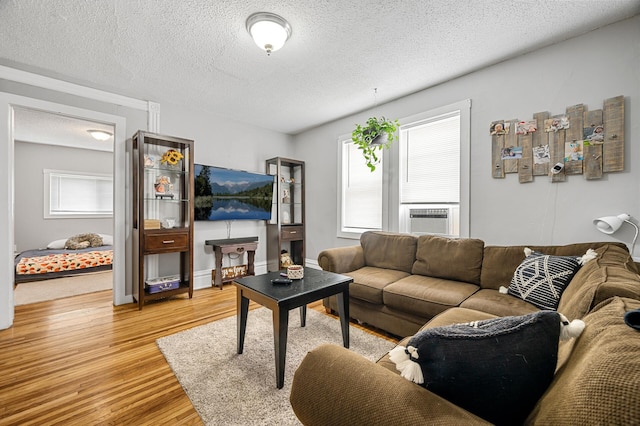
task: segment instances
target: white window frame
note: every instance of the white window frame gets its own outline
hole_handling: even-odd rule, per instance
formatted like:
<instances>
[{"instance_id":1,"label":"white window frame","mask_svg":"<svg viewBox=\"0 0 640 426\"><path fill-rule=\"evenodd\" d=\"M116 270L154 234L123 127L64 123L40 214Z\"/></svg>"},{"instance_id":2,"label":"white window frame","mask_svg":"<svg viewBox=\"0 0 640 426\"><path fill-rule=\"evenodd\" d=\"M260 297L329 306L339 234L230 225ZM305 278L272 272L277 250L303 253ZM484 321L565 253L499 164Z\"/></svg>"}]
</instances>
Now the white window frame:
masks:
<instances>
[{"instance_id":1,"label":"white window frame","mask_svg":"<svg viewBox=\"0 0 640 426\"><path fill-rule=\"evenodd\" d=\"M440 117L445 117L459 110L460 124L460 181L458 229L460 238L468 238L470 234L470 215L469 213L470 201L470 126L471 100L468 99L440 107L414 115L400 119L400 131L412 128L431 121ZM398 220L393 222L398 224L399 229L405 228L402 223L404 207L401 203L400 184L401 176L395 176L397 183L396 187L397 191L394 195L393 203L397 206L398 216ZM395 150L398 152L398 170L404 169L400 163L402 160L399 153L400 149L400 142Z\"/></svg>"},{"instance_id":2,"label":"white window frame","mask_svg":"<svg viewBox=\"0 0 640 426\"><path fill-rule=\"evenodd\" d=\"M459 238L468 238L470 234L470 164L471 98L400 119L401 125L399 131L405 126L411 126L417 123L450 113L457 110L460 112L460 193L459 216ZM382 189L382 230L393 232L400 232L401 223L400 180L400 143L394 142L390 149L383 152L382 157L383 184ZM346 134L338 137L338 183L337 194L338 218L337 237L342 238L359 239L361 235L367 229L347 229L343 227L343 183L345 177L342 154L343 150L343 143L350 141L352 135Z\"/></svg>"},{"instance_id":3,"label":"white window frame","mask_svg":"<svg viewBox=\"0 0 640 426\"><path fill-rule=\"evenodd\" d=\"M88 210L76 212L57 212L53 210L51 197L52 181L56 178L78 178L93 181L108 181L110 186L113 188L113 176L110 174L104 174L84 172L43 169L44 183L44 219L93 218L113 218L113 195L112 193L111 208L109 212L94 210Z\"/></svg>"},{"instance_id":4,"label":"white window frame","mask_svg":"<svg viewBox=\"0 0 640 426\"><path fill-rule=\"evenodd\" d=\"M342 238L355 239L359 239L362 233L371 230L381 230L386 228L386 216L385 212L388 198L388 194L386 180L387 163L384 152L380 153L381 160L380 164L376 166L376 171L382 172L382 196L381 201L382 217L381 221L382 225L380 228L357 227L349 227L345 225L344 207L345 209L344 197L345 195L343 189L346 184L349 177L347 168L348 164L348 160L342 157L347 143L352 145L351 134L345 134L338 137L338 163L339 170L337 196L338 216L338 222L337 237ZM365 162L364 158L362 158L362 167L367 173L371 173Z\"/></svg>"}]
</instances>

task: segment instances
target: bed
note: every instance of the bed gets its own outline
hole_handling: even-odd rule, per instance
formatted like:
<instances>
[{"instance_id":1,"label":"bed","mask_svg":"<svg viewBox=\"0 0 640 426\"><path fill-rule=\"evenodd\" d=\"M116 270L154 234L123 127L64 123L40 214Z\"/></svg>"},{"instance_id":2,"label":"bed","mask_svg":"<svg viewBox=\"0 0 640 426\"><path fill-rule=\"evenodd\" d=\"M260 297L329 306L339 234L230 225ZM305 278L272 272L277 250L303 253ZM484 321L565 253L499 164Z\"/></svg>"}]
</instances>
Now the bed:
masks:
<instances>
[{"instance_id":1,"label":"bed","mask_svg":"<svg viewBox=\"0 0 640 426\"><path fill-rule=\"evenodd\" d=\"M113 245L105 245L72 250L63 248L52 243L45 249L26 250L17 255L14 262L15 266L15 284L26 282L44 280L103 271L112 269L113 255Z\"/></svg>"}]
</instances>

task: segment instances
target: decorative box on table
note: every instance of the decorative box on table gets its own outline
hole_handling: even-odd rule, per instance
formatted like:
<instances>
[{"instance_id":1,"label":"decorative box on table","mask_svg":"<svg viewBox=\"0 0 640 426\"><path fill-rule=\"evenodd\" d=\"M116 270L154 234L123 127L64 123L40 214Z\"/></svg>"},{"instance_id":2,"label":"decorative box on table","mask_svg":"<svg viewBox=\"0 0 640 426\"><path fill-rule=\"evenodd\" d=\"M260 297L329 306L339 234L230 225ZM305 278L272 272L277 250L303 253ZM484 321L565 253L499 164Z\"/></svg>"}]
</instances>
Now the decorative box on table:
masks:
<instances>
[{"instance_id":1,"label":"decorative box on table","mask_svg":"<svg viewBox=\"0 0 640 426\"><path fill-rule=\"evenodd\" d=\"M146 290L149 294L153 294L165 291L179 288L180 282L180 278L177 274L173 276L161 277L146 280L145 285Z\"/></svg>"}]
</instances>

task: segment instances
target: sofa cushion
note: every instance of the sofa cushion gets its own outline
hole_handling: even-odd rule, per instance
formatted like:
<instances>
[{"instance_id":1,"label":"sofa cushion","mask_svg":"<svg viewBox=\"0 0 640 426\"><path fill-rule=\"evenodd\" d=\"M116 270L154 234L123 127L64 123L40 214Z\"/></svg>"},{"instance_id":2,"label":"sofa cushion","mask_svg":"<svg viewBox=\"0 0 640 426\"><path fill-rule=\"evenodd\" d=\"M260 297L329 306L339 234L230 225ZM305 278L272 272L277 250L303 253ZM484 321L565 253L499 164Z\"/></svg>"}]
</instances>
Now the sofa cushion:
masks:
<instances>
[{"instance_id":1,"label":"sofa cushion","mask_svg":"<svg viewBox=\"0 0 640 426\"><path fill-rule=\"evenodd\" d=\"M507 292L511 295L526 301L541 309L556 310L562 293L582 264L581 258L574 256L557 256L540 253L524 248L526 257L516 269Z\"/></svg>"},{"instance_id":2,"label":"sofa cushion","mask_svg":"<svg viewBox=\"0 0 640 426\"><path fill-rule=\"evenodd\" d=\"M383 303L391 309L399 310L426 318L430 318L449 308L458 306L467 298L479 289L477 285L456 281L419 275L410 275L386 286L383 290Z\"/></svg>"},{"instance_id":3,"label":"sofa cushion","mask_svg":"<svg viewBox=\"0 0 640 426\"><path fill-rule=\"evenodd\" d=\"M559 366L553 381L528 418L526 424L563 425L575 424L586 425L609 425L638 424L640 416L640 333L624 324L623 316L626 312L640 307L640 301L630 299L614 297L600 304L584 318L586 326L581 336L574 341L562 342L560 350Z\"/></svg>"},{"instance_id":4,"label":"sofa cushion","mask_svg":"<svg viewBox=\"0 0 640 426\"><path fill-rule=\"evenodd\" d=\"M362 234L360 240L366 265L380 268L393 269L410 273L415 259L417 239L413 235L373 231L369 231Z\"/></svg>"},{"instance_id":5,"label":"sofa cushion","mask_svg":"<svg viewBox=\"0 0 640 426\"><path fill-rule=\"evenodd\" d=\"M383 298L382 290L388 285L410 275L406 272L392 269L386 269L367 266L354 271L343 274L353 278L354 281L350 285L349 289L351 298L361 299L374 304L383 304Z\"/></svg>"},{"instance_id":6,"label":"sofa cushion","mask_svg":"<svg viewBox=\"0 0 640 426\"><path fill-rule=\"evenodd\" d=\"M556 366L561 324L560 314L553 311L540 311L523 316L497 318L461 324L425 329L412 337L406 347L398 346L390 352L390 358L397 366L403 377L421 384L429 390L483 418L495 424L521 424L553 379Z\"/></svg>"},{"instance_id":7,"label":"sofa cushion","mask_svg":"<svg viewBox=\"0 0 640 426\"><path fill-rule=\"evenodd\" d=\"M411 273L416 274L465 282L476 284L480 284L484 242L478 239L457 239L431 235L418 236L416 258Z\"/></svg>"},{"instance_id":8,"label":"sofa cushion","mask_svg":"<svg viewBox=\"0 0 640 426\"><path fill-rule=\"evenodd\" d=\"M637 273L628 251L624 248L612 245L608 245L595 250L598 256L581 267L561 297L558 310L563 313L569 318L582 318L598 304L614 296L626 297L640 300L640 277Z\"/></svg>"},{"instance_id":9,"label":"sofa cushion","mask_svg":"<svg viewBox=\"0 0 640 426\"><path fill-rule=\"evenodd\" d=\"M515 270L525 257L524 252L525 246L485 246L481 274L481 287L498 290L502 286L507 287L509 286ZM625 248L624 244L600 242L592 242L590 243L579 243L560 246L529 246L532 250L550 255L565 256L583 256L589 248L595 249L609 245L615 245L622 248Z\"/></svg>"},{"instance_id":10,"label":"sofa cushion","mask_svg":"<svg viewBox=\"0 0 640 426\"><path fill-rule=\"evenodd\" d=\"M499 316L512 316L523 315L529 313L537 312L539 309L530 303L508 294L503 294L496 290L488 289L481 289L475 293L459 305L464 308L476 310Z\"/></svg>"}]
</instances>

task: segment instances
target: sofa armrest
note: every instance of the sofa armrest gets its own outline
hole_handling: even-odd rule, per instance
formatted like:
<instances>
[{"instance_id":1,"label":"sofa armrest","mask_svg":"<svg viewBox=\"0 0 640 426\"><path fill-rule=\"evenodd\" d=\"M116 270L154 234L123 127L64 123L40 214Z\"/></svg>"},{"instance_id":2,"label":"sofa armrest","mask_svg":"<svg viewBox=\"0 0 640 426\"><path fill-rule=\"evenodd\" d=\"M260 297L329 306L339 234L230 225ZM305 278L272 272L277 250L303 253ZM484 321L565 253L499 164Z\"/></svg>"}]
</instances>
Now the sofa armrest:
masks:
<instances>
[{"instance_id":1,"label":"sofa armrest","mask_svg":"<svg viewBox=\"0 0 640 426\"><path fill-rule=\"evenodd\" d=\"M346 424L350 425L401 424L418 424L441 425L463 424L468 425L485 425L489 423L427 390L345 348L335 345L325 344L308 353L296 371L293 380L290 401L295 414L303 424L308 426Z\"/></svg>"},{"instance_id":2,"label":"sofa armrest","mask_svg":"<svg viewBox=\"0 0 640 426\"><path fill-rule=\"evenodd\" d=\"M338 273L350 272L361 268L365 266L363 250L361 245L353 246L332 248L321 251L318 256L318 263L323 270Z\"/></svg>"}]
</instances>

